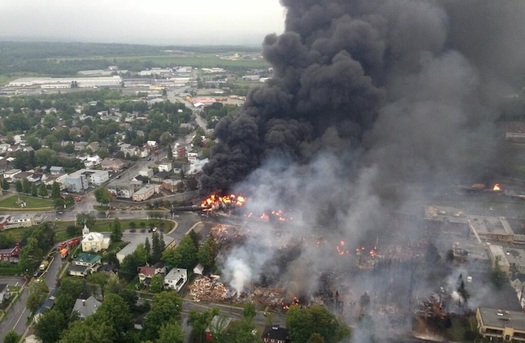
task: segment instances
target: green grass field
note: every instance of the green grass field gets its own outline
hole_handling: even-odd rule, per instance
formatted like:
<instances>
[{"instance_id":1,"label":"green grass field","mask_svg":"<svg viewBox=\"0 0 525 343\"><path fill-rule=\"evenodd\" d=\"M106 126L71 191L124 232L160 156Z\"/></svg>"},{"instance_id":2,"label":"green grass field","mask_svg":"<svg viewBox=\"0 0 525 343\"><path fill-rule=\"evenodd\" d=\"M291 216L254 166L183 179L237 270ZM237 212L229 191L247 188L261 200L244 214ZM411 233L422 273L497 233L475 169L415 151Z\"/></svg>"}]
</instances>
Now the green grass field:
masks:
<instances>
[{"instance_id":1,"label":"green grass field","mask_svg":"<svg viewBox=\"0 0 525 343\"><path fill-rule=\"evenodd\" d=\"M53 201L49 199L44 199L36 197L25 195L13 195L9 197L1 200L0 201L0 209L11 209L9 210L16 209L24 210L47 209L53 209ZM25 202L25 207L21 207L19 200Z\"/></svg>"},{"instance_id":2,"label":"green grass field","mask_svg":"<svg viewBox=\"0 0 525 343\"><path fill-rule=\"evenodd\" d=\"M134 228L139 232L150 227L150 223L154 226L162 229L166 232L173 228L173 222L159 219L137 219L133 220L120 220L122 230L126 230ZM67 232L67 227L76 224L73 222L55 222L56 228L55 226L56 237L55 241L60 242L71 238ZM95 232L110 232L110 225L113 221L113 219L108 220L97 220L92 228L90 226L90 231ZM6 230L1 233L12 237L15 241L19 241L22 237L24 232L31 227L25 227L23 228L18 228ZM131 223L135 223L135 228ZM139 225L143 223L143 226Z\"/></svg>"}]
</instances>

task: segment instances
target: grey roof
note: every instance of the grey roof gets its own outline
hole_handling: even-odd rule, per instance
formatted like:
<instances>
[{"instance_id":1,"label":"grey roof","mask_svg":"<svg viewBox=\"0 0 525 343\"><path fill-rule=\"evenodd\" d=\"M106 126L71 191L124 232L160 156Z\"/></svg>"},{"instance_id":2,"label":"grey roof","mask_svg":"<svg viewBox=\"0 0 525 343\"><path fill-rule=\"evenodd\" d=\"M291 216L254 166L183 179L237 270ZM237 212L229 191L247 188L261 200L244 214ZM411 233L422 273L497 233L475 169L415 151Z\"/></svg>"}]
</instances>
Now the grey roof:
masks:
<instances>
[{"instance_id":1,"label":"grey roof","mask_svg":"<svg viewBox=\"0 0 525 343\"><path fill-rule=\"evenodd\" d=\"M74 311L78 312L81 319L84 319L90 315L96 312L96 310L100 307L101 303L92 296L91 296L87 299L77 299L74 306L73 311Z\"/></svg>"},{"instance_id":2,"label":"grey roof","mask_svg":"<svg viewBox=\"0 0 525 343\"><path fill-rule=\"evenodd\" d=\"M68 272L76 272L85 273L88 268L88 266L76 265L71 265L68 270L70 271Z\"/></svg>"},{"instance_id":3,"label":"grey roof","mask_svg":"<svg viewBox=\"0 0 525 343\"><path fill-rule=\"evenodd\" d=\"M7 284L0 284L0 293L4 291L4 290L7 286Z\"/></svg>"},{"instance_id":4,"label":"grey roof","mask_svg":"<svg viewBox=\"0 0 525 343\"><path fill-rule=\"evenodd\" d=\"M506 311L504 310L481 307L478 309L481 315L482 321L485 326L498 327L511 327L522 331L525 330L525 314L521 312L515 311Z\"/></svg>"}]
</instances>

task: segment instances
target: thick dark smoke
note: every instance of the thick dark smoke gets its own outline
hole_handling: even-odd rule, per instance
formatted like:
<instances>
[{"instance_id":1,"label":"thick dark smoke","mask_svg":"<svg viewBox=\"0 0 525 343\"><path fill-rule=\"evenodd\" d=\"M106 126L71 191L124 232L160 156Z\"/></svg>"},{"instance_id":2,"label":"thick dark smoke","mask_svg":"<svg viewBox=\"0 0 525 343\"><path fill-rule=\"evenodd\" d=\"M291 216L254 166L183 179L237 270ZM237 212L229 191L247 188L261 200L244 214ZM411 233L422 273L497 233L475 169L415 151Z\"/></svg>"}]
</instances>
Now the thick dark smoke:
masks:
<instances>
[{"instance_id":1,"label":"thick dark smoke","mask_svg":"<svg viewBox=\"0 0 525 343\"><path fill-rule=\"evenodd\" d=\"M413 204L421 206L438 186L467 180L472 182L498 173L497 159L501 153L493 126L500 116L499 106L506 96L516 93L525 68L525 0L455 0L281 0L287 11L285 33L268 35L263 42L264 56L273 66L273 77L266 84L250 93L244 107L233 116L221 119L216 128L217 143L201 180L203 193L240 190L249 197L248 210L256 213L277 208L285 210L294 218L278 241L303 239L306 246L312 236L335 245L342 239L352 248L372 242L415 242L420 236L420 229L414 225L398 225L394 214L406 211ZM225 257L225 271L237 289L258 278L276 253L275 229L260 227L257 235ZM274 272L280 283L309 294L317 287L322 274L329 270L345 275L350 263L319 249L305 249L288 267ZM354 295L372 291L386 273L379 271L372 276L352 281ZM370 330L356 331L354 342L370 342ZM422 294L433 286L417 284L409 286L418 288ZM396 295L407 292L406 286L399 286ZM411 294L404 294L398 299L409 299Z\"/></svg>"},{"instance_id":2,"label":"thick dark smoke","mask_svg":"<svg viewBox=\"0 0 525 343\"><path fill-rule=\"evenodd\" d=\"M245 106L234 117L223 119L216 128L216 135L220 142L215 148L202 180L203 192L224 191L243 179L271 156L305 163L321 151L331 150L339 153L360 148L367 150L379 147L380 153L374 152L373 158L385 159L390 173L399 169L396 165L403 165L400 177L423 176L427 170L454 168L455 175L473 171L486 171L491 164L489 159L494 147L488 145L491 124L499 115L495 109L502 96L511 90L524 63L525 35L522 17L525 4L518 0L501 3L488 0L448 1L396 0L326 1L283 0L287 12L285 33L268 35L263 44L265 58L273 65L274 75L268 84L250 93ZM418 170L407 170L406 165L418 164ZM402 156L393 155L393 151L402 152Z\"/></svg>"}]
</instances>

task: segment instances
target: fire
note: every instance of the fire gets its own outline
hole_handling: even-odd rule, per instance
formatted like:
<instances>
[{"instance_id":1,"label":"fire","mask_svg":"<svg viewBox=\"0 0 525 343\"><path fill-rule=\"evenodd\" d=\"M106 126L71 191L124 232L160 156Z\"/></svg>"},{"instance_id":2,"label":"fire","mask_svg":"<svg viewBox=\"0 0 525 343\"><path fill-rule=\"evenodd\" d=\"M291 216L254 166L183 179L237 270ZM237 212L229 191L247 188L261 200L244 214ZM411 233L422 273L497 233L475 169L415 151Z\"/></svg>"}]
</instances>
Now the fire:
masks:
<instances>
[{"instance_id":1,"label":"fire","mask_svg":"<svg viewBox=\"0 0 525 343\"><path fill-rule=\"evenodd\" d=\"M206 199L201 202L201 207L209 209L215 209L221 206L225 206L227 207L232 206L236 206L240 207L244 205L246 201L245 197L241 195L229 194L231 195L220 196L216 194L212 194Z\"/></svg>"},{"instance_id":2,"label":"fire","mask_svg":"<svg viewBox=\"0 0 525 343\"><path fill-rule=\"evenodd\" d=\"M349 255L350 253L350 251L345 247L345 243L342 239L339 244L336 246L336 250L339 255Z\"/></svg>"},{"instance_id":3,"label":"fire","mask_svg":"<svg viewBox=\"0 0 525 343\"><path fill-rule=\"evenodd\" d=\"M493 188L493 191L499 191L501 190L500 185L501 184L495 184Z\"/></svg>"}]
</instances>

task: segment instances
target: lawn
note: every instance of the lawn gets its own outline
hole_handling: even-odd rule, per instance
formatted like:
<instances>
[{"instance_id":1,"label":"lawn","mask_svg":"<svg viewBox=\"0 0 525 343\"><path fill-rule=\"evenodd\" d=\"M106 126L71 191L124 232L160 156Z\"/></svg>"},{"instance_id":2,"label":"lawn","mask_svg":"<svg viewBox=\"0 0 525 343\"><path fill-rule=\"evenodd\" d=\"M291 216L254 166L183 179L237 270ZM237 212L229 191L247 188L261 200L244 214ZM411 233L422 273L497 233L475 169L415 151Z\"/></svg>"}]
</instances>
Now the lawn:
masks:
<instances>
[{"instance_id":1,"label":"lawn","mask_svg":"<svg viewBox=\"0 0 525 343\"><path fill-rule=\"evenodd\" d=\"M138 219L134 220L120 220L122 230L135 229L139 232L148 228L152 225L160 228L164 228L167 233L173 227L173 223L169 221L157 219ZM64 241L72 238L67 232L67 227L76 224L70 221L71 222L58 222L54 223L55 227L56 237L55 241L58 242ZM94 227L88 228L93 232L110 232L110 225L113 221L113 218L108 220L97 220ZM18 242L22 238L24 231L29 230L28 226L23 228L18 228L6 230L0 234L4 234L9 235ZM133 222L136 226L130 225Z\"/></svg>"},{"instance_id":2,"label":"lawn","mask_svg":"<svg viewBox=\"0 0 525 343\"><path fill-rule=\"evenodd\" d=\"M38 210L45 209L53 209L53 200L34 197L26 195L13 195L0 201L0 209L5 209L14 210L18 209L23 211L38 209ZM24 207L21 206L21 203L25 203Z\"/></svg>"}]
</instances>

